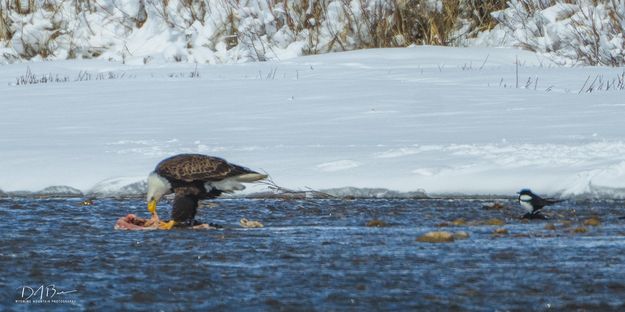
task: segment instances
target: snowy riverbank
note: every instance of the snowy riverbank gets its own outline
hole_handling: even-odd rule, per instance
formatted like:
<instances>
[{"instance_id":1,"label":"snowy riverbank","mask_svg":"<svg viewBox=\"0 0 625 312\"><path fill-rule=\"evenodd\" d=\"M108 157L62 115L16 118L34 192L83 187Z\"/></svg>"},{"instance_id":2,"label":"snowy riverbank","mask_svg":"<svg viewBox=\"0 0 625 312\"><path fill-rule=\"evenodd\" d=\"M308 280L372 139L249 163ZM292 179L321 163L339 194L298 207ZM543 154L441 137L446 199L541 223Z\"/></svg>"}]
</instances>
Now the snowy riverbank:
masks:
<instances>
[{"instance_id":1,"label":"snowy riverbank","mask_svg":"<svg viewBox=\"0 0 625 312\"><path fill-rule=\"evenodd\" d=\"M217 65L169 64L131 65L101 61L62 61L0 65L0 92L2 99L0 121L0 188L6 192L23 190L36 191L52 185L68 185L86 192L108 191L114 193L144 179L159 160L173 154L187 152L211 154L269 173L277 184L294 189L325 189L349 186L361 188L383 188L404 192L423 190L430 194L492 194L509 195L525 187L549 194L625 197L625 132L622 124L625 116L624 92L617 82L624 76L622 68L578 67L558 67L533 53L511 49L418 47L414 48L367 50L303 57L277 62ZM18 78L24 78L28 68L38 78L47 73L60 82L18 85ZM258 187L251 187L248 192L263 191Z\"/></svg>"}]
</instances>

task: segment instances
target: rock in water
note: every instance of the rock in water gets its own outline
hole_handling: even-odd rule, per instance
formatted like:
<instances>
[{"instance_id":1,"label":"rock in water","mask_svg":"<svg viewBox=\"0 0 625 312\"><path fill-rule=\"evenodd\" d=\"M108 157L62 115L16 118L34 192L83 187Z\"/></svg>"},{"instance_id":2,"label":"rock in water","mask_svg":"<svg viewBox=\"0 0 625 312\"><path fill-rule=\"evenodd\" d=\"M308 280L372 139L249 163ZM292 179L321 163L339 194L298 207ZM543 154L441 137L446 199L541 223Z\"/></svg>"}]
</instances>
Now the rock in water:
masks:
<instances>
[{"instance_id":1,"label":"rock in water","mask_svg":"<svg viewBox=\"0 0 625 312\"><path fill-rule=\"evenodd\" d=\"M573 232L576 233L586 233L587 231L588 230L584 227L578 227L574 229Z\"/></svg>"},{"instance_id":2,"label":"rock in water","mask_svg":"<svg viewBox=\"0 0 625 312\"><path fill-rule=\"evenodd\" d=\"M486 220L484 224L488 225L492 225L499 226L506 224L504 223L506 222L500 219L494 218L490 218L492 219Z\"/></svg>"},{"instance_id":3,"label":"rock in water","mask_svg":"<svg viewBox=\"0 0 625 312\"><path fill-rule=\"evenodd\" d=\"M367 227L384 227L388 225L383 221L377 219L373 219L375 220L372 220L367 223Z\"/></svg>"},{"instance_id":4,"label":"rock in water","mask_svg":"<svg viewBox=\"0 0 625 312\"><path fill-rule=\"evenodd\" d=\"M493 233L493 235L507 235L509 233L507 229L503 228L497 228Z\"/></svg>"},{"instance_id":5,"label":"rock in water","mask_svg":"<svg viewBox=\"0 0 625 312\"><path fill-rule=\"evenodd\" d=\"M240 221L240 225L245 228L260 228L264 227L264 225L258 221L249 220L245 218L242 218Z\"/></svg>"},{"instance_id":6,"label":"rock in water","mask_svg":"<svg viewBox=\"0 0 625 312\"><path fill-rule=\"evenodd\" d=\"M467 232L463 231L458 231L460 232L455 232L453 235L454 239L458 240L467 239L468 239L470 235Z\"/></svg>"},{"instance_id":7,"label":"rock in water","mask_svg":"<svg viewBox=\"0 0 625 312\"><path fill-rule=\"evenodd\" d=\"M584 225L589 226L599 226L601 223L600 219L597 217L594 216L590 218L585 220L583 223Z\"/></svg>"},{"instance_id":8,"label":"rock in water","mask_svg":"<svg viewBox=\"0 0 625 312\"><path fill-rule=\"evenodd\" d=\"M462 218L460 218L453 220L452 223L454 226L462 226L466 225L466 220Z\"/></svg>"},{"instance_id":9,"label":"rock in water","mask_svg":"<svg viewBox=\"0 0 625 312\"><path fill-rule=\"evenodd\" d=\"M442 231L431 231L433 232L428 232L417 238L416 241L421 242L434 243L453 242L454 240L454 234L450 232Z\"/></svg>"}]
</instances>

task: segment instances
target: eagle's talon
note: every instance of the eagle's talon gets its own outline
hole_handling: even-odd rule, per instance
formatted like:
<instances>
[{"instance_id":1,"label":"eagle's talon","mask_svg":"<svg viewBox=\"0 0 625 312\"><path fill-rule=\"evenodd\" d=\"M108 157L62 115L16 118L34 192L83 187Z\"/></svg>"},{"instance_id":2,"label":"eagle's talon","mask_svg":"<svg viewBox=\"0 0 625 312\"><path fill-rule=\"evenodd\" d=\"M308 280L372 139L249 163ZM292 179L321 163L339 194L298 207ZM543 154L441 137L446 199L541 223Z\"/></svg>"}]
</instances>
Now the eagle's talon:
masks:
<instances>
[{"instance_id":1,"label":"eagle's talon","mask_svg":"<svg viewBox=\"0 0 625 312\"><path fill-rule=\"evenodd\" d=\"M159 227L159 229L164 230L171 230L174 226L177 223L173 220L171 220L167 222L160 222Z\"/></svg>"}]
</instances>

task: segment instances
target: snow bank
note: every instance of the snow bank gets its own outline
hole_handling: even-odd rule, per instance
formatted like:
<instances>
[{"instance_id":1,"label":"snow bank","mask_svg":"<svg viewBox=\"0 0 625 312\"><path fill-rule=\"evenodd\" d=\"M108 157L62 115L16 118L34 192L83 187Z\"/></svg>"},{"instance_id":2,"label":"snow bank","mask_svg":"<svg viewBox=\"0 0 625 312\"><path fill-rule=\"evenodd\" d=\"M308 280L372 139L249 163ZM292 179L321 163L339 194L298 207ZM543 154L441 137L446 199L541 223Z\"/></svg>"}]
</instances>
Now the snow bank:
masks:
<instances>
[{"instance_id":1,"label":"snow bank","mask_svg":"<svg viewBox=\"0 0 625 312\"><path fill-rule=\"evenodd\" d=\"M236 163L269 173L278 185L292 189L335 190L336 194L375 196L388 191L439 194L510 195L527 186L542 194L553 194L622 197L625 193L625 143L623 90L615 89L580 92L588 76L616 77L623 69L580 67L571 68L555 67L535 53L511 49L418 47L414 48L364 50L296 58L287 61L222 65L198 65L196 76L194 66L182 64L136 65L84 60L1 65L0 92L3 96L0 135L0 187L6 192L21 190L37 191L51 185L68 185L95 196L144 195L146 176L160 160L177 153L203 153L222 157ZM25 74L27 65L35 75L50 74L70 77L66 82L15 85L16 77ZM111 79L74 79L81 73L114 73ZM264 191L257 184L245 190L250 193Z\"/></svg>"},{"instance_id":2,"label":"snow bank","mask_svg":"<svg viewBox=\"0 0 625 312\"><path fill-rule=\"evenodd\" d=\"M34 192L34 196L43 197L83 197L84 195L81 191L75 188L68 186L51 186L43 189L35 193Z\"/></svg>"},{"instance_id":3,"label":"snow bank","mask_svg":"<svg viewBox=\"0 0 625 312\"><path fill-rule=\"evenodd\" d=\"M346 187L341 188L337 188L322 190L322 192L336 197L343 198L347 197L360 198L405 198L409 199L428 198L428 196L424 190L418 190L410 192L399 192L383 188L364 188Z\"/></svg>"},{"instance_id":4,"label":"snow bank","mask_svg":"<svg viewBox=\"0 0 625 312\"><path fill-rule=\"evenodd\" d=\"M120 178L111 178L99 182L87 192L87 196L96 198L107 197L144 197L147 192L147 182L145 177L122 177Z\"/></svg>"}]
</instances>

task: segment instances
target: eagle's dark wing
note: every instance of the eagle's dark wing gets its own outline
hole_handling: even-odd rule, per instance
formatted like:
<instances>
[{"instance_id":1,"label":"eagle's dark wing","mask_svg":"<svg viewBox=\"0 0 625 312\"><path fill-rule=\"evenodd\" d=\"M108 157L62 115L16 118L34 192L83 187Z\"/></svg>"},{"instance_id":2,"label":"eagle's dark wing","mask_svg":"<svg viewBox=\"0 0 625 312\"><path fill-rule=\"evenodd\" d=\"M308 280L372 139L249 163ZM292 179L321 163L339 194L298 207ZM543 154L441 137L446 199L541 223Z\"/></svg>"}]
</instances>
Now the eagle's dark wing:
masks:
<instances>
[{"instance_id":1,"label":"eagle's dark wing","mask_svg":"<svg viewBox=\"0 0 625 312\"><path fill-rule=\"evenodd\" d=\"M172 179L189 182L198 181L219 181L226 178L256 172L244 167L229 163L225 160L220 158L198 154L181 154L166 159L160 162L157 166L155 171L160 175L168 179Z\"/></svg>"}]
</instances>

